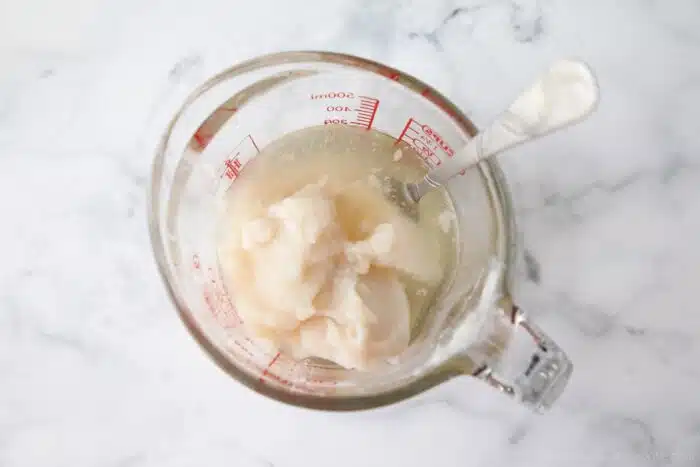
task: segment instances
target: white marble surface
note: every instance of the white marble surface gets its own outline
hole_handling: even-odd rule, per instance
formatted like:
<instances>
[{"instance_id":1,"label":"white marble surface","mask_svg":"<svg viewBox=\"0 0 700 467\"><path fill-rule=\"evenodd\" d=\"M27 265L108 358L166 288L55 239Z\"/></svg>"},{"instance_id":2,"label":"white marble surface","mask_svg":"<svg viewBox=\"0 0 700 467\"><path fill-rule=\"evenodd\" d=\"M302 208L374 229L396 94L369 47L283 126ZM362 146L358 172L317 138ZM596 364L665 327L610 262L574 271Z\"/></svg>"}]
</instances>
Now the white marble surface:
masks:
<instances>
[{"instance_id":1,"label":"white marble surface","mask_svg":"<svg viewBox=\"0 0 700 467\"><path fill-rule=\"evenodd\" d=\"M300 466L660 466L700 466L700 315L695 297L700 276L700 4L695 0L589 0L471 0L378 1L332 0L278 1L29 0L0 3L0 210L2 214L0 286L0 467ZM174 313L154 268L146 226L145 198L150 156L140 151L158 97L178 86L184 89L226 65L265 52L303 47L357 53L404 69L440 88L480 124L492 118L525 81L557 56L579 56L595 67L602 89L602 103L592 121L502 161L516 199L518 220L532 261L517 296L566 349L576 364L574 377L555 409L545 416L534 416L474 381L463 377L398 407L368 413L337 415L301 411L263 399L234 383L200 352Z\"/></svg>"}]
</instances>

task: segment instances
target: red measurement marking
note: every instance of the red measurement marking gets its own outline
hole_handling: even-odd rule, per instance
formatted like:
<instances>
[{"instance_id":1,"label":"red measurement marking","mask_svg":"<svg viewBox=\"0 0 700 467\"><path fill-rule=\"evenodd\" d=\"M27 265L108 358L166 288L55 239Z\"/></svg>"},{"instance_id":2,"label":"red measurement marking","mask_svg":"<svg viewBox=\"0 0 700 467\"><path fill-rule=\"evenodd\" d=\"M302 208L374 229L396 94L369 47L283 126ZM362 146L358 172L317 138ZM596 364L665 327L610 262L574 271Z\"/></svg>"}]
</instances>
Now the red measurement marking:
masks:
<instances>
[{"instance_id":1,"label":"red measurement marking","mask_svg":"<svg viewBox=\"0 0 700 467\"><path fill-rule=\"evenodd\" d=\"M195 271L195 275L205 280L202 285L202 295L206 305L212 315L221 326L229 329L237 327L244 322L238 314L225 289L218 279L212 267L207 267L205 272L202 267L201 260L198 254L194 254L192 258L192 265Z\"/></svg>"},{"instance_id":2,"label":"red measurement marking","mask_svg":"<svg viewBox=\"0 0 700 467\"><path fill-rule=\"evenodd\" d=\"M207 307L218 324L225 329L233 329L239 327L243 322L225 293L216 287L205 286L202 291L203 297Z\"/></svg>"},{"instance_id":3,"label":"red measurement marking","mask_svg":"<svg viewBox=\"0 0 700 467\"><path fill-rule=\"evenodd\" d=\"M324 120L324 124L346 124L363 127L367 129L371 129L379 104L379 100L373 97L365 96L356 96L354 93L345 91L334 91L330 92L310 94L310 100L328 100L357 99L358 102L355 108L347 105L327 105L324 110L330 114L340 114L330 116ZM354 120L348 121L344 114L354 113L356 115Z\"/></svg>"},{"instance_id":4,"label":"red measurement marking","mask_svg":"<svg viewBox=\"0 0 700 467\"><path fill-rule=\"evenodd\" d=\"M212 137L213 136L204 134L203 128L201 128L197 130L193 136L193 138L196 142L199 149L203 149L208 145L212 138Z\"/></svg>"},{"instance_id":5,"label":"red measurement marking","mask_svg":"<svg viewBox=\"0 0 700 467\"><path fill-rule=\"evenodd\" d=\"M423 125L423 131L434 140L443 151L450 157L454 157L454 150L450 146L437 132L427 125Z\"/></svg>"},{"instance_id":6,"label":"red measurement marking","mask_svg":"<svg viewBox=\"0 0 700 467\"><path fill-rule=\"evenodd\" d=\"M341 91L336 92L332 90L332 92L313 94L309 95L311 100L324 99L351 99L355 98L355 94L351 92Z\"/></svg>"},{"instance_id":7,"label":"red measurement marking","mask_svg":"<svg viewBox=\"0 0 700 467\"><path fill-rule=\"evenodd\" d=\"M400 141L404 141L404 138L413 120L414 119L410 118L409 119L403 129L399 136L396 140L394 144L398 144Z\"/></svg>"},{"instance_id":8,"label":"red measurement marking","mask_svg":"<svg viewBox=\"0 0 700 467\"><path fill-rule=\"evenodd\" d=\"M383 69L379 71L382 75L392 80L397 81L398 81L401 76L401 74L393 70L385 70Z\"/></svg>"},{"instance_id":9,"label":"red measurement marking","mask_svg":"<svg viewBox=\"0 0 700 467\"><path fill-rule=\"evenodd\" d=\"M293 387L294 383L290 380L280 377L273 373L270 373L265 376L267 377L275 380L281 384L289 387ZM264 383L264 381L261 377L260 382L260 383Z\"/></svg>"},{"instance_id":10,"label":"red measurement marking","mask_svg":"<svg viewBox=\"0 0 700 467\"><path fill-rule=\"evenodd\" d=\"M337 386L337 382L333 380L326 379L322 379L319 377L313 377L313 376L306 379L306 382L317 385L327 387L325 388L333 387Z\"/></svg>"},{"instance_id":11,"label":"red measurement marking","mask_svg":"<svg viewBox=\"0 0 700 467\"><path fill-rule=\"evenodd\" d=\"M282 354L279 351L272 359L267 366L262 372L258 382L265 385L265 380L268 379L276 381L281 384L289 387L293 389L295 385L295 381L283 377L270 371L271 367L275 364ZM290 378L294 377L290 375Z\"/></svg>"},{"instance_id":12,"label":"red measurement marking","mask_svg":"<svg viewBox=\"0 0 700 467\"><path fill-rule=\"evenodd\" d=\"M274 365L279 358L281 354L282 353L278 352L277 353L268 364L267 366L262 373L260 378L260 382L263 382L264 379L269 373L270 368Z\"/></svg>"},{"instance_id":13,"label":"red measurement marking","mask_svg":"<svg viewBox=\"0 0 700 467\"><path fill-rule=\"evenodd\" d=\"M239 175L242 165L240 161L236 158L237 159L229 159L225 161L225 166L226 168L222 177L224 176L231 180L233 180Z\"/></svg>"},{"instance_id":14,"label":"red measurement marking","mask_svg":"<svg viewBox=\"0 0 700 467\"><path fill-rule=\"evenodd\" d=\"M241 155L250 156L250 154L244 154L244 151L250 152L252 148L258 153L260 152L259 148L255 142L251 135L247 135L234 149L229 156L224 162L224 169L220 177L220 180L226 178L230 183L237 178L242 170L243 170L244 164L240 159ZM251 145L246 147L249 143Z\"/></svg>"},{"instance_id":15,"label":"red measurement marking","mask_svg":"<svg viewBox=\"0 0 700 467\"><path fill-rule=\"evenodd\" d=\"M193 137L197 143L200 149L205 147L208 143L208 141L198 130L193 136Z\"/></svg>"},{"instance_id":16,"label":"red measurement marking","mask_svg":"<svg viewBox=\"0 0 700 467\"><path fill-rule=\"evenodd\" d=\"M203 297L207 306L214 315L216 316L216 309L211 292L207 289L206 288L203 292Z\"/></svg>"},{"instance_id":17,"label":"red measurement marking","mask_svg":"<svg viewBox=\"0 0 700 467\"><path fill-rule=\"evenodd\" d=\"M441 158L438 153L444 154L444 157L449 157L449 155L433 136L434 132L426 125L424 125L412 118L409 118L406 124L396 142L403 141L411 146L431 168L438 167L441 163Z\"/></svg>"},{"instance_id":18,"label":"red measurement marking","mask_svg":"<svg viewBox=\"0 0 700 467\"><path fill-rule=\"evenodd\" d=\"M213 293L218 305L219 312L217 316L222 327L231 329L236 328L241 325L243 321L233 305L225 291L219 287L215 287Z\"/></svg>"},{"instance_id":19,"label":"red measurement marking","mask_svg":"<svg viewBox=\"0 0 700 467\"><path fill-rule=\"evenodd\" d=\"M366 128L367 129L371 129L375 117L377 112L380 101L376 98L365 96L360 96L360 104L356 110L357 112L355 120L349 122L349 124Z\"/></svg>"},{"instance_id":20,"label":"red measurement marking","mask_svg":"<svg viewBox=\"0 0 700 467\"><path fill-rule=\"evenodd\" d=\"M237 107L220 107L214 111L197 130L192 137L200 150L205 148L211 141L216 133L223 125L238 109Z\"/></svg>"}]
</instances>

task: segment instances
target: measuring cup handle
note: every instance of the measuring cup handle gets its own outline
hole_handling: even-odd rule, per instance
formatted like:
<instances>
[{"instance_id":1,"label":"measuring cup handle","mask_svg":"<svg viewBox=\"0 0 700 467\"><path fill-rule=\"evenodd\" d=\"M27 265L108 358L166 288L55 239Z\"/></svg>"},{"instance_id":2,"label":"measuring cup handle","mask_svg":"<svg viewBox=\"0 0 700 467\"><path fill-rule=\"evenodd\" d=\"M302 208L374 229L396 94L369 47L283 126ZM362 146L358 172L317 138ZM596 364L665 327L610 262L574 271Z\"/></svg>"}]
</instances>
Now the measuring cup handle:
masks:
<instances>
[{"instance_id":1,"label":"measuring cup handle","mask_svg":"<svg viewBox=\"0 0 700 467\"><path fill-rule=\"evenodd\" d=\"M515 327L507 350L496 364L480 366L471 374L497 389L517 399L537 412L544 412L556 401L569 381L573 368L572 363L563 351L537 326L528 319L520 308L513 304L511 321Z\"/></svg>"}]
</instances>

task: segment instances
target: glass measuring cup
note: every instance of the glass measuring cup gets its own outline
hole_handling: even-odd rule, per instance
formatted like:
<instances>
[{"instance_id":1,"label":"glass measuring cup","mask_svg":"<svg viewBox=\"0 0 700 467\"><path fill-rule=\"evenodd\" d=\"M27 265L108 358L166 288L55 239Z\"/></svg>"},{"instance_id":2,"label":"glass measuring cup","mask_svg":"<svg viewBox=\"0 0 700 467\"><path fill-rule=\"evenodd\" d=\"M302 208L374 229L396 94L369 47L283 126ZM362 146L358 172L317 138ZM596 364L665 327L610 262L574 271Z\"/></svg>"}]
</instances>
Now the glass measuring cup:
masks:
<instances>
[{"instance_id":1,"label":"glass measuring cup","mask_svg":"<svg viewBox=\"0 0 700 467\"><path fill-rule=\"evenodd\" d=\"M295 405L327 410L358 410L400 401L458 375L472 375L539 411L554 403L568 380L573 367L563 352L513 304L509 294L516 252L515 231L508 190L496 162L482 162L445 186L455 206L461 241L452 278L437 297L421 327L414 334L409 348L396 363L378 371L360 372L308 361L295 361L258 343L249 335L222 280L217 257L217 224L223 197L244 168L265 146L288 133L319 125L346 125L361 129L375 129L394 138L397 145L415 149L428 169L437 167L476 133L474 125L453 105L425 83L391 68L358 57L322 52L286 52L261 57L232 67L204 83L187 99L168 126L155 156L151 184L149 222L154 254L167 289L185 324L206 352L233 377L261 394ZM487 295L486 288L495 290L494 317L481 340L464 340L461 330ZM487 275L493 263L504 266Z\"/></svg>"}]
</instances>

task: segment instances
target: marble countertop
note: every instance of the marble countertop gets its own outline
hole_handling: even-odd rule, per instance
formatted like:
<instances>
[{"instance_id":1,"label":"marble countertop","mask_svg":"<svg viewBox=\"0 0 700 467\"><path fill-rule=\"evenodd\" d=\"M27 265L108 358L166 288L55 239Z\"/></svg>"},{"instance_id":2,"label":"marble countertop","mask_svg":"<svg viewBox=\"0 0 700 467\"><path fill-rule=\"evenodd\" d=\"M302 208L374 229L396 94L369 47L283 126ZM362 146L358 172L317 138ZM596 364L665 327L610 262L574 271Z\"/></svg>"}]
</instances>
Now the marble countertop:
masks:
<instances>
[{"instance_id":1,"label":"marble countertop","mask_svg":"<svg viewBox=\"0 0 700 467\"><path fill-rule=\"evenodd\" d=\"M700 275L700 28L700 4L694 0L659 1L487 0L362 1L342 0L258 1L28 0L0 5L0 212L3 216L0 279L0 467L326 466L534 466L697 467L700 462L700 316L694 298ZM517 298L566 349L577 366L569 386L552 412L536 416L469 378L460 378L396 407L358 414L331 414L302 411L261 398L235 383L205 357L175 315L154 267L146 225L146 190L151 159L140 150L159 96L174 87L188 87L227 65L263 53L286 49L326 49L365 56L403 69L438 87L481 125L494 116L535 73L560 56L578 56L595 68L603 92L600 107L592 120L501 161L515 197L517 217L529 259Z\"/></svg>"}]
</instances>

